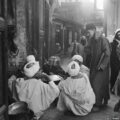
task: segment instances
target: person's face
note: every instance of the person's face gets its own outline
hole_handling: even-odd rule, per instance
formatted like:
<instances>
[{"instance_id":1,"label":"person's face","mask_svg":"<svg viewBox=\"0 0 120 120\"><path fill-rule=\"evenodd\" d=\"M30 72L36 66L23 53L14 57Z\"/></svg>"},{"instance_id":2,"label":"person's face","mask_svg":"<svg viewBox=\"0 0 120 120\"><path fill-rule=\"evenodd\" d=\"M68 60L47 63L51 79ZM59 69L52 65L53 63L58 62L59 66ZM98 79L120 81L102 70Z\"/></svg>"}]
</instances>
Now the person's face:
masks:
<instances>
[{"instance_id":1,"label":"person's face","mask_svg":"<svg viewBox=\"0 0 120 120\"><path fill-rule=\"evenodd\" d=\"M118 32L117 35L119 42L120 40L120 32Z\"/></svg>"},{"instance_id":2,"label":"person's face","mask_svg":"<svg viewBox=\"0 0 120 120\"><path fill-rule=\"evenodd\" d=\"M96 31L95 33L95 37L97 40L100 36L101 38L101 32L100 31Z\"/></svg>"},{"instance_id":3,"label":"person's face","mask_svg":"<svg viewBox=\"0 0 120 120\"><path fill-rule=\"evenodd\" d=\"M89 38L90 34L87 30L87 32L86 37Z\"/></svg>"},{"instance_id":4,"label":"person's face","mask_svg":"<svg viewBox=\"0 0 120 120\"><path fill-rule=\"evenodd\" d=\"M88 30L89 36L90 38L94 36L95 32L95 29L90 29Z\"/></svg>"},{"instance_id":5,"label":"person's face","mask_svg":"<svg viewBox=\"0 0 120 120\"><path fill-rule=\"evenodd\" d=\"M35 63L31 63L27 65L26 68L28 68L32 67Z\"/></svg>"},{"instance_id":6,"label":"person's face","mask_svg":"<svg viewBox=\"0 0 120 120\"><path fill-rule=\"evenodd\" d=\"M73 60L76 62L81 66L83 64L78 60Z\"/></svg>"}]
</instances>

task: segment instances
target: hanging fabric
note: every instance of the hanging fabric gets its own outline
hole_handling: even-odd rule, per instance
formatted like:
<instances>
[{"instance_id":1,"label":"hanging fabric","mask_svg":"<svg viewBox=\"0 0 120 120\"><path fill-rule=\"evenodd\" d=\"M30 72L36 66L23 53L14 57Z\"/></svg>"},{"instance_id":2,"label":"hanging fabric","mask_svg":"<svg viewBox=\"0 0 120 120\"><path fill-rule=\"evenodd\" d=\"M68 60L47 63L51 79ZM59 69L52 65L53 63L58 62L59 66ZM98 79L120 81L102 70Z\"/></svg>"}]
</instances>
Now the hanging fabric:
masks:
<instances>
[{"instance_id":1,"label":"hanging fabric","mask_svg":"<svg viewBox=\"0 0 120 120\"><path fill-rule=\"evenodd\" d=\"M59 7L60 5L60 0L50 0L49 3L50 7L49 14L49 21L52 22L54 12L55 8ZM48 1L49 0L47 0L47 1Z\"/></svg>"}]
</instances>

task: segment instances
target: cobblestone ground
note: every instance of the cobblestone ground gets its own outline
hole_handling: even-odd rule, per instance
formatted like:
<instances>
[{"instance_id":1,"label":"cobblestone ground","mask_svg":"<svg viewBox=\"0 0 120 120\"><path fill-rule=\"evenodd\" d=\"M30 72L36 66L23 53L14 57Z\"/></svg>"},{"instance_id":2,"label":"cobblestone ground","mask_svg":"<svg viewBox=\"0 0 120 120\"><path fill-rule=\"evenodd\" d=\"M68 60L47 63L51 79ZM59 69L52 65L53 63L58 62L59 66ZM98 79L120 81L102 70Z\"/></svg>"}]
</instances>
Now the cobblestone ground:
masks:
<instances>
[{"instance_id":1,"label":"cobblestone ground","mask_svg":"<svg viewBox=\"0 0 120 120\"><path fill-rule=\"evenodd\" d=\"M120 120L120 112L118 113L119 112L114 112L113 109L115 104L118 100L119 98L114 95L113 96L112 94L107 107L102 109L98 112L92 112L89 114L83 117L73 115L71 112L68 112L64 113L57 110L55 106L50 108L50 109L47 110L40 120ZM66 69L67 62L68 63L70 62L69 58L64 58L63 56L61 63L61 64L64 70L65 69Z\"/></svg>"},{"instance_id":2,"label":"cobblestone ground","mask_svg":"<svg viewBox=\"0 0 120 120\"><path fill-rule=\"evenodd\" d=\"M102 109L98 112L92 112L87 115L83 117L73 115L71 112L67 112L63 113L59 111L54 107L49 109L49 111L48 109L40 120L120 120L120 112L118 113L119 112L114 112L113 110L114 106L118 99L116 96L112 95L111 94L111 98L109 102L107 107ZM116 117L116 119L112 119L114 118Z\"/></svg>"}]
</instances>

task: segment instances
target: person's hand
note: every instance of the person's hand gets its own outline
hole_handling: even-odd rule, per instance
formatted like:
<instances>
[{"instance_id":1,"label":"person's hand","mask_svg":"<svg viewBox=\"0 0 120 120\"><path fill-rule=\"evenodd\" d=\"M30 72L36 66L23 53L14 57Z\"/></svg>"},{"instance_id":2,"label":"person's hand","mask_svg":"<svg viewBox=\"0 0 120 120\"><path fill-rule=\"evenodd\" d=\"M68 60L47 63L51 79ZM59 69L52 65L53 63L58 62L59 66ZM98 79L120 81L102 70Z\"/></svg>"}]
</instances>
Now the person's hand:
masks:
<instances>
[{"instance_id":1,"label":"person's hand","mask_svg":"<svg viewBox=\"0 0 120 120\"><path fill-rule=\"evenodd\" d=\"M50 75L54 75L54 73L52 72L50 72Z\"/></svg>"},{"instance_id":2,"label":"person's hand","mask_svg":"<svg viewBox=\"0 0 120 120\"><path fill-rule=\"evenodd\" d=\"M41 76L41 80L46 83L50 82L51 80L49 76L50 75L45 74L47 73L42 73Z\"/></svg>"}]
</instances>

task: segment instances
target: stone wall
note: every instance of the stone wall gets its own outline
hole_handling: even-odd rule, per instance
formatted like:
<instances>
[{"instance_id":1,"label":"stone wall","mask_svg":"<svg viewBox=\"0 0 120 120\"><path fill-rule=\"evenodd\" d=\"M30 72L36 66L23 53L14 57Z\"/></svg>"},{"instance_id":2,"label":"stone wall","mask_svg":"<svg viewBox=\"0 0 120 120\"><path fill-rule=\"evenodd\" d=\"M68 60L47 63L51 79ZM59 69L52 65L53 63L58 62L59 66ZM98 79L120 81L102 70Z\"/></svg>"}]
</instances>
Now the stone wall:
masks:
<instances>
[{"instance_id":1,"label":"stone wall","mask_svg":"<svg viewBox=\"0 0 120 120\"><path fill-rule=\"evenodd\" d=\"M26 48L26 44L27 40L26 37L26 25L25 20L26 22L25 17L25 0L16 0L17 5L16 6L16 17L17 31L16 36L14 40L14 41L17 46L19 51L17 55L15 56L11 55L8 51L8 69L11 73L11 71L16 71L16 69L20 68L24 63L27 53Z\"/></svg>"}]
</instances>

